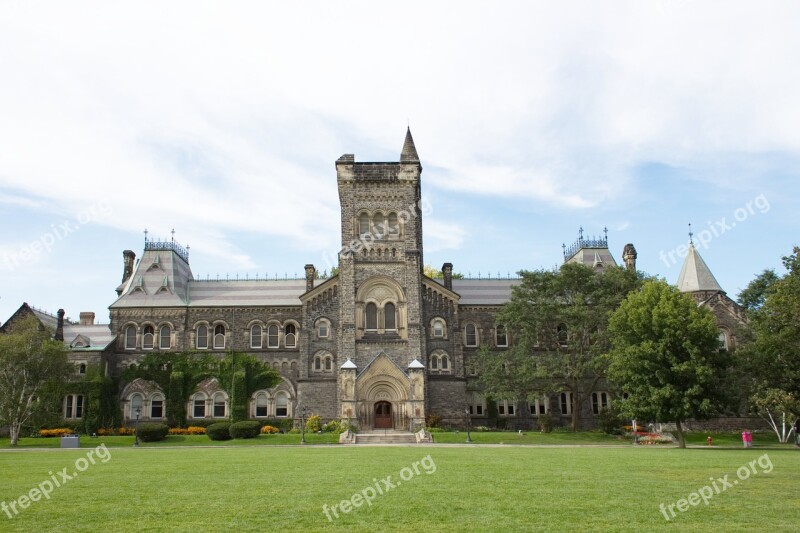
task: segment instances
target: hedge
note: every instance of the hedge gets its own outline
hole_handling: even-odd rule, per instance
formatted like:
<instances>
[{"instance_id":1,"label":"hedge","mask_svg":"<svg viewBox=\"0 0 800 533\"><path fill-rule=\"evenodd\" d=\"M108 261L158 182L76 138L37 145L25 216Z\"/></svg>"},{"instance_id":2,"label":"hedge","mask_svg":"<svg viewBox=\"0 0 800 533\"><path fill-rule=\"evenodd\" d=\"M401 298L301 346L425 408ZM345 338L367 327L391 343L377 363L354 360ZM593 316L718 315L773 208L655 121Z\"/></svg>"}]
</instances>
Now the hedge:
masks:
<instances>
[{"instance_id":1,"label":"hedge","mask_svg":"<svg viewBox=\"0 0 800 533\"><path fill-rule=\"evenodd\" d=\"M164 440L169 432L169 428L166 424L156 423L145 423L139 425L137 432L139 440L143 442L152 442Z\"/></svg>"},{"instance_id":2,"label":"hedge","mask_svg":"<svg viewBox=\"0 0 800 533\"><path fill-rule=\"evenodd\" d=\"M231 436L229 430L231 425L230 422L220 422L209 425L206 429L206 433L211 440L218 441L230 440Z\"/></svg>"},{"instance_id":3,"label":"hedge","mask_svg":"<svg viewBox=\"0 0 800 533\"><path fill-rule=\"evenodd\" d=\"M259 421L242 421L231 424L229 430L230 436L235 439L243 439L254 438L258 436L261 429L261 425Z\"/></svg>"}]
</instances>

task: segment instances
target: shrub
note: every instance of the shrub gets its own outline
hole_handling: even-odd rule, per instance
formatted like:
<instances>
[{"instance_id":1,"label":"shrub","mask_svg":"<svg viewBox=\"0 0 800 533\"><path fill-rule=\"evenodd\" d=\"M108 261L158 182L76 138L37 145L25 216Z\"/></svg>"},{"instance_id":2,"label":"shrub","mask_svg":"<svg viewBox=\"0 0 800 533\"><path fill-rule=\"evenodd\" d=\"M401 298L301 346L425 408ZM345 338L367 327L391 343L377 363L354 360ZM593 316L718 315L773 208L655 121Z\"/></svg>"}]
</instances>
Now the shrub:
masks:
<instances>
[{"instance_id":1,"label":"shrub","mask_svg":"<svg viewBox=\"0 0 800 533\"><path fill-rule=\"evenodd\" d=\"M52 429L39 429L39 437L62 437L68 435L74 434L73 430L69 428L56 428Z\"/></svg>"},{"instance_id":2,"label":"shrub","mask_svg":"<svg viewBox=\"0 0 800 533\"><path fill-rule=\"evenodd\" d=\"M277 428L281 432L286 433L290 431L293 427L294 423L291 418L274 418L270 419L262 419L261 421L262 425L268 425Z\"/></svg>"},{"instance_id":3,"label":"shrub","mask_svg":"<svg viewBox=\"0 0 800 533\"><path fill-rule=\"evenodd\" d=\"M279 429L273 426L268 425L264 425L261 429L261 433L264 434L273 434L278 433L281 431Z\"/></svg>"},{"instance_id":4,"label":"shrub","mask_svg":"<svg viewBox=\"0 0 800 533\"><path fill-rule=\"evenodd\" d=\"M206 427L196 426L189 426L187 429L187 433L190 435L202 435L206 434L207 429Z\"/></svg>"},{"instance_id":5,"label":"shrub","mask_svg":"<svg viewBox=\"0 0 800 533\"><path fill-rule=\"evenodd\" d=\"M336 420L332 420L321 427L324 432L330 432L341 433L341 425L340 421Z\"/></svg>"},{"instance_id":6,"label":"shrub","mask_svg":"<svg viewBox=\"0 0 800 533\"><path fill-rule=\"evenodd\" d=\"M321 416L312 414L306 419L305 427L305 431L315 433L321 431Z\"/></svg>"},{"instance_id":7,"label":"shrub","mask_svg":"<svg viewBox=\"0 0 800 533\"><path fill-rule=\"evenodd\" d=\"M120 436L133 436L135 433L135 428L131 427L121 427L116 430L116 434Z\"/></svg>"},{"instance_id":8,"label":"shrub","mask_svg":"<svg viewBox=\"0 0 800 533\"><path fill-rule=\"evenodd\" d=\"M213 419L199 419L195 420L191 420L190 427L201 427L206 428L211 425L219 422Z\"/></svg>"},{"instance_id":9,"label":"shrub","mask_svg":"<svg viewBox=\"0 0 800 533\"><path fill-rule=\"evenodd\" d=\"M258 436L260 432L261 426L260 422L256 421L240 421L230 425L229 430L230 436L235 439L243 439L254 438Z\"/></svg>"},{"instance_id":10,"label":"shrub","mask_svg":"<svg viewBox=\"0 0 800 533\"><path fill-rule=\"evenodd\" d=\"M615 410L604 408L600 410L598 417L600 426L603 432L609 434L620 434L622 429L623 420Z\"/></svg>"},{"instance_id":11,"label":"shrub","mask_svg":"<svg viewBox=\"0 0 800 533\"><path fill-rule=\"evenodd\" d=\"M229 430L231 424L228 422L220 422L209 425L206 429L206 433L211 440L218 441L230 440L231 436Z\"/></svg>"},{"instance_id":12,"label":"shrub","mask_svg":"<svg viewBox=\"0 0 800 533\"><path fill-rule=\"evenodd\" d=\"M169 427L165 424L157 423L145 423L139 425L138 432L138 437L141 442L152 442L164 440L169 431Z\"/></svg>"},{"instance_id":13,"label":"shrub","mask_svg":"<svg viewBox=\"0 0 800 533\"><path fill-rule=\"evenodd\" d=\"M425 421L425 426L428 428L438 428L441 421L441 417L431 412L426 414Z\"/></svg>"},{"instance_id":14,"label":"shrub","mask_svg":"<svg viewBox=\"0 0 800 533\"><path fill-rule=\"evenodd\" d=\"M544 433L548 433L552 432L553 428L553 418L551 414L547 413L539 416L539 425L540 431Z\"/></svg>"}]
</instances>

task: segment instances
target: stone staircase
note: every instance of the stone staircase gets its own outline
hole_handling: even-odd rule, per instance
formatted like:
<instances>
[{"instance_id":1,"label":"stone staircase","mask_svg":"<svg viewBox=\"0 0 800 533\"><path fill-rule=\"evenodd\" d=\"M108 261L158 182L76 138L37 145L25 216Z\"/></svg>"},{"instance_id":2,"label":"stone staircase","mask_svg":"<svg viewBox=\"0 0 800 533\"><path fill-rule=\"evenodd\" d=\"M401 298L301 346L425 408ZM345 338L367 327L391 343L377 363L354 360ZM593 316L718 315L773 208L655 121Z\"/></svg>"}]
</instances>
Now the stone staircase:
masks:
<instances>
[{"instance_id":1,"label":"stone staircase","mask_svg":"<svg viewBox=\"0 0 800 533\"><path fill-rule=\"evenodd\" d=\"M410 432L391 430L375 430L371 433L358 433L355 437L355 444L416 444L416 438L414 434Z\"/></svg>"}]
</instances>

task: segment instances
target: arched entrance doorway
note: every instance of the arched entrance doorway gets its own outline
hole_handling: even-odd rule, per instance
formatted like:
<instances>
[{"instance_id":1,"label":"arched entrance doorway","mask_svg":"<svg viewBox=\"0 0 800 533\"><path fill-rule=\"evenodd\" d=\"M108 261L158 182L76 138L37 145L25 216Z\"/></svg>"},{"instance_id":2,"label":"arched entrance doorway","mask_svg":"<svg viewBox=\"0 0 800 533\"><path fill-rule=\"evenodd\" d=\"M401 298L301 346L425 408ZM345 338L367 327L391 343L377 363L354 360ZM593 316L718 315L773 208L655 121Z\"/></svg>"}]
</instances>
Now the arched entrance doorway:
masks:
<instances>
[{"instance_id":1,"label":"arched entrance doorway","mask_svg":"<svg viewBox=\"0 0 800 533\"><path fill-rule=\"evenodd\" d=\"M380 401L375 403L374 412L374 429L393 429L392 414L392 403L385 401Z\"/></svg>"}]
</instances>

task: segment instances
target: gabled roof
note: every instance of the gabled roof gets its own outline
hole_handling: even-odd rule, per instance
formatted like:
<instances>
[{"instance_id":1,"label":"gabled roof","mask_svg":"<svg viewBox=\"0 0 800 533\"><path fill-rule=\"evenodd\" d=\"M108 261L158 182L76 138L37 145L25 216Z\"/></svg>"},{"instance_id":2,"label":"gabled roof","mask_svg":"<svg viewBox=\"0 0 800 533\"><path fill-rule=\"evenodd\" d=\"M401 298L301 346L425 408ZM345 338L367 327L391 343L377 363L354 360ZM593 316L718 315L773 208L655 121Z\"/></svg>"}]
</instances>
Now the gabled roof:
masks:
<instances>
[{"instance_id":1,"label":"gabled roof","mask_svg":"<svg viewBox=\"0 0 800 533\"><path fill-rule=\"evenodd\" d=\"M512 291L513 287L520 284L522 280L514 279L494 279L490 280L478 279L452 279L453 291L460 295L459 305L501 305L507 303L511 298ZM434 281L441 282L443 281L438 279Z\"/></svg>"},{"instance_id":2,"label":"gabled roof","mask_svg":"<svg viewBox=\"0 0 800 533\"><path fill-rule=\"evenodd\" d=\"M713 291L717 291L724 292L706 264L691 242L690 241L688 252L677 281L677 287L682 292Z\"/></svg>"},{"instance_id":3,"label":"gabled roof","mask_svg":"<svg viewBox=\"0 0 800 533\"><path fill-rule=\"evenodd\" d=\"M90 325L64 325L64 343L67 348L73 351L101 351L107 348L115 339L114 335L110 329L108 324L94 324Z\"/></svg>"},{"instance_id":4,"label":"gabled roof","mask_svg":"<svg viewBox=\"0 0 800 533\"><path fill-rule=\"evenodd\" d=\"M49 329L55 333L58 323L58 318L54 315L23 302L23 303L5 323L0 326L0 332L6 332L11 325L18 320L22 320L27 316L34 315L42 326ZM71 323L66 317L63 322L66 325Z\"/></svg>"}]
</instances>

